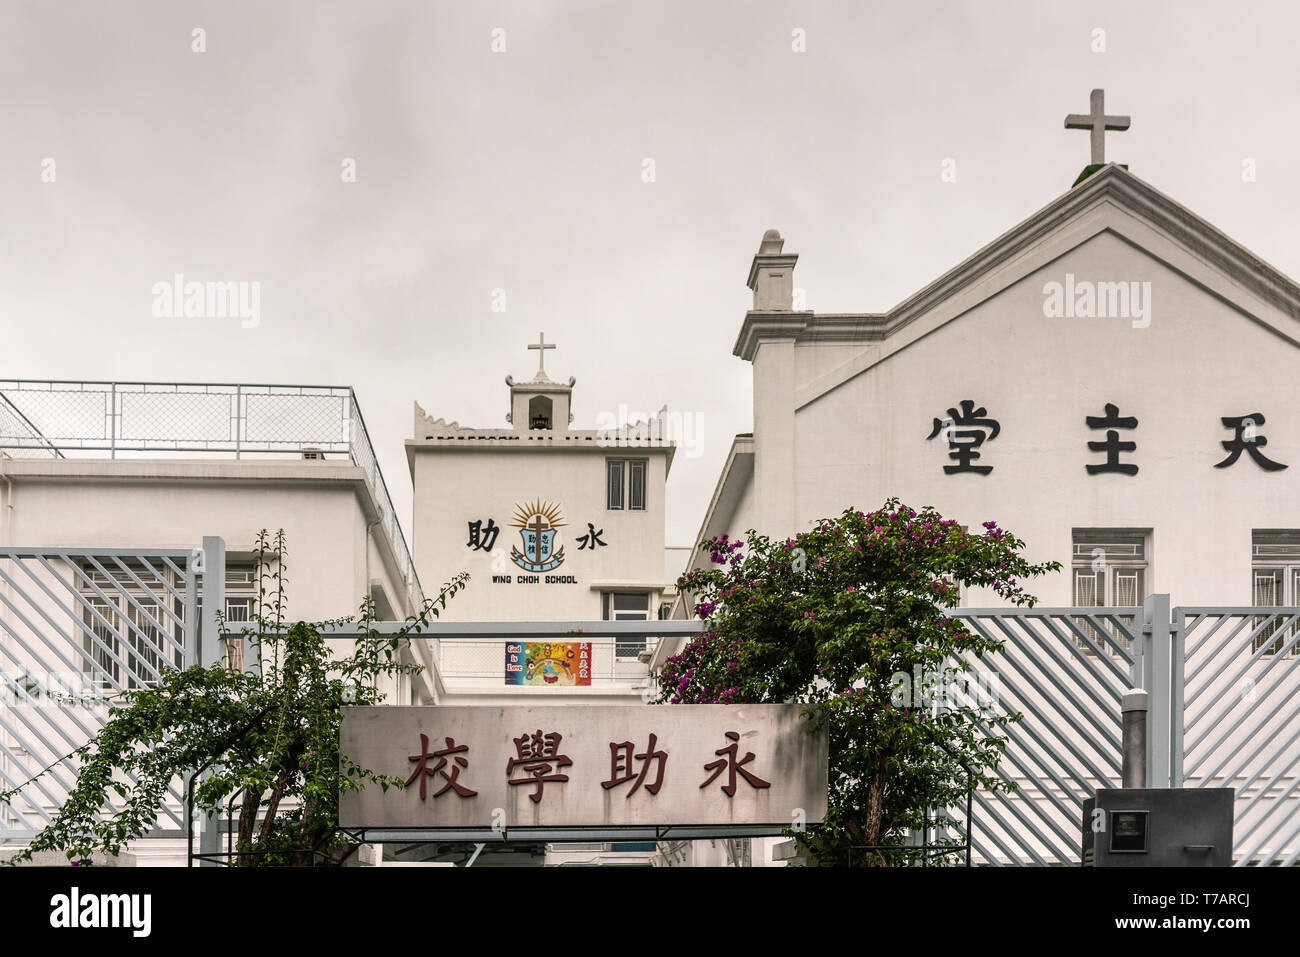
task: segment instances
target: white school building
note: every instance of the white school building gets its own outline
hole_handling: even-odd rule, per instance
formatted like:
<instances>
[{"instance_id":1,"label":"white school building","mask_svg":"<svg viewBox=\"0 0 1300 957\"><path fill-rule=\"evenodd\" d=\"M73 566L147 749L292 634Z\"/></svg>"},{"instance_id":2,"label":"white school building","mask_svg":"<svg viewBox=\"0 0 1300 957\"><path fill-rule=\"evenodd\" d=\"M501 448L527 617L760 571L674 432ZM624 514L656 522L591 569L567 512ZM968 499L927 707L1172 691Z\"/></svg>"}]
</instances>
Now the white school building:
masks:
<instances>
[{"instance_id":1,"label":"white school building","mask_svg":"<svg viewBox=\"0 0 1300 957\"><path fill-rule=\"evenodd\" d=\"M531 378L506 376L502 422L460 426L452 395L421 395L405 450L414 501L406 540L355 396L349 387L0 380L0 653L8 697L0 713L0 788L11 787L87 739L96 718L14 703L56 672L109 691L146 685L163 668L193 663L199 626L190 589L197 569L224 542L222 610L232 624L249 617L253 543L260 528L286 530L289 615L313 621L348 616L367 595L383 618L403 619L460 570L472 577L440 620L452 622L620 622L692 617L691 601L674 583L691 562L709 562L699 545L720 534L790 536L851 506L869 510L894 495L977 529L991 519L1024 540L1030 561L1061 561L1065 570L1029 585L1049 612L1040 620L1008 619L1007 692L1036 712L1050 760L1007 764L1020 795L978 805L980 862L1060 863L1071 859L1072 816L1086 790L1109 783L1115 694L1132 679L1163 681L1181 716L1154 731L1179 752L1159 767L1174 786L1237 786L1243 852L1253 860L1293 864L1300 856L1300 710L1296 710L1300 632L1259 624L1261 607L1300 607L1300 417L1293 414L1293 383L1300 366L1300 286L1133 173L1096 157L1075 186L888 311L828 314L795 309L795 254L775 229L764 234L746 276L753 306L741 317L733 355L753 367L753 432L735 437L691 548L665 542L665 490L677 447L652 423L614 434L575 398L575 378L550 378L563 356L542 338ZM411 646L423 673L386 689L392 704L645 704L653 675L684 640L582 633L535 640L424 639ZM771 839L532 845L485 854L479 863L715 865L782 863L789 843ZM44 788L0 808L0 855L38 830L72 780L59 768ZM386 846L367 855L368 863L462 863L464 848ZM184 863L180 831L132 846L137 863ZM962 606L990 609L1001 602L975 588ZM1083 607L1127 610L1078 625ZM1041 655L1036 671L1012 654ZM1060 698L1087 723L1074 728ZM1251 696L1224 697L1241 680ZM1168 609L1191 609L1171 626Z\"/></svg>"},{"instance_id":2,"label":"white school building","mask_svg":"<svg viewBox=\"0 0 1300 957\"><path fill-rule=\"evenodd\" d=\"M664 490L675 447L650 424L611 429L573 428L573 380L552 382L540 365L536 374L517 383L508 375L504 427L474 429L432 418L418 408L406 450L414 496L413 545L407 544L354 393L347 387L223 384L2 381L0 389L0 549L19 549L0 556L0 651L6 696L0 712L0 787L12 787L84 742L106 711L83 715L41 704L41 688L110 693L145 686L165 667L195 664L204 608L187 617L187 584L200 577L224 583L221 608L232 631L252 616L256 599L253 548L260 529L286 533L287 616L316 621L355 615L363 596L372 599L379 620L403 620L461 570L471 578L438 619L443 622L539 621L548 622L651 621L670 609L686 549L664 547ZM493 641L459 638L411 641L408 659L424 668L384 689L394 704L604 703L642 707L649 696L654 637L594 634L572 641ZM569 845L532 844L479 855L477 863L650 863L653 844L606 842ZM60 767L45 787L0 808L0 842L17 847L46 821L74 776ZM173 801L159 838L137 842L130 858L140 863L184 863L178 802ZM473 848L398 848L402 862L466 858ZM225 569L197 572L204 553L219 538ZM383 848L371 848L362 860L381 864Z\"/></svg>"}]
</instances>

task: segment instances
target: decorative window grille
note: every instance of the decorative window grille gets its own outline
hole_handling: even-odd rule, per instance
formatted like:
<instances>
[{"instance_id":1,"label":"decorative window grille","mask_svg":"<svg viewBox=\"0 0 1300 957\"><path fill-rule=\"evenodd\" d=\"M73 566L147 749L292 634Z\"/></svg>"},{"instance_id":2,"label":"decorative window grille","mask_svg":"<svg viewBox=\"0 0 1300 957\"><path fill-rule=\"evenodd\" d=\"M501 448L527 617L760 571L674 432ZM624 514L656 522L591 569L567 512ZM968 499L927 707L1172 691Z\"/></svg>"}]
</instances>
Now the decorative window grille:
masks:
<instances>
[{"instance_id":1,"label":"decorative window grille","mask_svg":"<svg viewBox=\"0 0 1300 957\"><path fill-rule=\"evenodd\" d=\"M183 667L184 631L178 620L184 618L183 602L166 590L168 585L179 594L184 593L184 583L167 569L155 567L164 577L165 583L139 563L127 562L127 572L109 561L101 561L108 571L108 575L91 565L82 566L79 589L86 604L82 606L82 637L86 658L83 667L92 686L101 691L119 685L128 689L151 686L166 669ZM169 606L175 617L166 611Z\"/></svg>"},{"instance_id":2,"label":"decorative window grille","mask_svg":"<svg viewBox=\"0 0 1300 957\"><path fill-rule=\"evenodd\" d=\"M251 565L227 565L225 583L226 591L224 609L225 630L237 634L243 630L243 626L252 622L255 616L257 583L255 579L255 568ZM244 644L242 637L228 641L231 667L242 669ZM202 595L198 601L199 624L197 630L202 636ZM272 588L268 582L268 591Z\"/></svg>"},{"instance_id":3,"label":"decorative window grille","mask_svg":"<svg viewBox=\"0 0 1300 957\"><path fill-rule=\"evenodd\" d=\"M647 462L643 460L633 460L628 463L629 471L628 510L646 510L646 482Z\"/></svg>"},{"instance_id":4,"label":"decorative window grille","mask_svg":"<svg viewBox=\"0 0 1300 957\"><path fill-rule=\"evenodd\" d=\"M607 460L607 509L614 510L623 510L624 469L625 463L620 460Z\"/></svg>"}]
</instances>

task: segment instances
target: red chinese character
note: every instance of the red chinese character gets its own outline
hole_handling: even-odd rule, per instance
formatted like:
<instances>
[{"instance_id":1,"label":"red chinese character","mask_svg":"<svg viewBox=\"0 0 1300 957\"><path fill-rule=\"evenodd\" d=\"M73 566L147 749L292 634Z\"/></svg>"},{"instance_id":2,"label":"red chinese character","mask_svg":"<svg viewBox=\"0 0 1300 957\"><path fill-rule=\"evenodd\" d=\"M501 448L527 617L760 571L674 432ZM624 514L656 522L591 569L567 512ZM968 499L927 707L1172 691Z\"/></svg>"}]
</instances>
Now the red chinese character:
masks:
<instances>
[{"instance_id":1,"label":"red chinese character","mask_svg":"<svg viewBox=\"0 0 1300 957\"><path fill-rule=\"evenodd\" d=\"M460 756L459 752L468 752L468 746L462 745L456 746L453 738L445 737L445 749L428 753L428 736L421 732L421 754L409 756L409 760L418 763L413 773L405 782L407 787L419 777L421 801L426 799L426 777L440 775L447 781L442 788L433 794L434 799L449 790L455 790L461 797L476 796L477 792L458 784L457 779L461 769L467 767L468 763L465 757ZM440 759L432 769L427 766L428 758L435 757ZM449 755L455 755L452 762L447 761ZM444 770L450 766L450 773Z\"/></svg>"},{"instance_id":2,"label":"red chinese character","mask_svg":"<svg viewBox=\"0 0 1300 957\"><path fill-rule=\"evenodd\" d=\"M558 752L562 735L555 733L544 734L539 728L533 735L526 733L521 737L512 739L516 748L517 757L508 759L507 776L511 775L516 766L521 766L531 777L508 780L511 786L532 783L536 783L536 790L528 796L534 802L540 802L545 782L568 782L568 776L554 773L553 764L559 769L573 764L570 758Z\"/></svg>"},{"instance_id":3,"label":"red chinese character","mask_svg":"<svg viewBox=\"0 0 1300 957\"><path fill-rule=\"evenodd\" d=\"M716 769L713 774L701 785L701 789L708 786L726 769L729 775L728 783L722 786L722 791L733 798L736 790L736 777L738 772L756 789L770 788L770 783L761 779L745 770L743 766L754 759L754 754L749 751L743 759L737 761L739 733L730 731L724 734L732 743L725 748L715 751L716 755L723 756L719 760L705 765L705 770Z\"/></svg>"},{"instance_id":4,"label":"red chinese character","mask_svg":"<svg viewBox=\"0 0 1300 957\"><path fill-rule=\"evenodd\" d=\"M657 764L656 778L653 783L646 786L646 790L653 795L657 794L661 787L666 765L667 755L665 751L656 751L657 735L651 732L646 752L634 755L634 746L630 741L621 743L610 743L611 757L611 771L610 780L602 782L602 788L609 789L633 779L634 774L632 770L633 758L642 762L639 775L635 775L635 783L625 797L630 797L642 784L645 780L652 761Z\"/></svg>"}]
</instances>

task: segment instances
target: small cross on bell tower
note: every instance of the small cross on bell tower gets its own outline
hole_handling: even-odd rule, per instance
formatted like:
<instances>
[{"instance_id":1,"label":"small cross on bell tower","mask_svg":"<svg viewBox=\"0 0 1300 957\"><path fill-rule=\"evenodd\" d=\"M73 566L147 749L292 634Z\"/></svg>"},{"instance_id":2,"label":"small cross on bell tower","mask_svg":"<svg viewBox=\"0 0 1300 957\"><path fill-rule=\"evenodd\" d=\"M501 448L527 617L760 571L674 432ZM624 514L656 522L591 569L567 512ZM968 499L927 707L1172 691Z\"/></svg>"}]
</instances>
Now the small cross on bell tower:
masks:
<instances>
[{"instance_id":1,"label":"small cross on bell tower","mask_svg":"<svg viewBox=\"0 0 1300 957\"><path fill-rule=\"evenodd\" d=\"M574 418L571 411L572 389L576 380L572 377L565 383L552 381L544 370L545 351L556 349L556 345L545 341L544 333L540 333L538 342L528 344L526 349L539 351L539 367L534 379L518 383L510 375L505 379L511 393L511 407L505 418L519 431L532 432L565 432Z\"/></svg>"},{"instance_id":2,"label":"small cross on bell tower","mask_svg":"<svg viewBox=\"0 0 1300 957\"><path fill-rule=\"evenodd\" d=\"M549 344L545 343L544 332L539 334L539 342L536 344L527 344L528 350L539 350L539 368L537 376L539 380L546 378L544 367L544 360L545 350L558 348L555 344Z\"/></svg>"}]
</instances>

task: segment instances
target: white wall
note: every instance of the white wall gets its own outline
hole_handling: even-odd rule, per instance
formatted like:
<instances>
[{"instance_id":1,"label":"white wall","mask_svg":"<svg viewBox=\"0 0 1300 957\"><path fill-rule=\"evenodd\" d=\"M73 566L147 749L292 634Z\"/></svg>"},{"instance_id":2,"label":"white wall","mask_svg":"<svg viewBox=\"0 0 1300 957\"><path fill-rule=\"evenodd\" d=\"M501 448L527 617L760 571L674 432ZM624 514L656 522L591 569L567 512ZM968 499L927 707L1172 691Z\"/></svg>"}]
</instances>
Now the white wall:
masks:
<instances>
[{"instance_id":1,"label":"white wall","mask_svg":"<svg viewBox=\"0 0 1300 957\"><path fill-rule=\"evenodd\" d=\"M1147 590L1171 593L1174 603L1249 604L1251 529L1300 526L1294 504L1300 488L1300 420L1291 407L1299 356L1293 346L1126 242L1104 233L796 412L795 448L794 532L849 505L871 510L893 494L915 507L930 505L979 532L982 521L995 520L1025 540L1030 559L1070 561L1072 528L1135 527L1153 529ZM1149 328L1134 328L1130 320L1044 318L1042 285L1069 272L1079 279L1128 279L1152 282L1154 314ZM991 475L944 474L948 450L942 436L926 441L933 421L969 397L1002 424L999 437L982 445L979 464L995 467ZM1140 467L1138 475L1087 475L1084 465L1105 460L1085 445L1106 436L1085 426L1085 416L1101 416L1108 401L1139 420L1138 429L1120 432L1121 440L1137 441L1137 451L1120 457ZM1266 473L1245 455L1229 469L1213 468L1225 455L1219 443L1231 437L1219 417L1263 412L1264 454L1292 468ZM1071 603L1069 573L1033 582L1031 589L1047 605ZM988 594L971 596L969 604L998 603ZM789 508L763 499L761 513ZM759 454L781 454L759 442Z\"/></svg>"},{"instance_id":2,"label":"white wall","mask_svg":"<svg viewBox=\"0 0 1300 957\"><path fill-rule=\"evenodd\" d=\"M537 450L526 448L475 450L419 446L414 454L414 548L417 569L427 592L461 570L470 572L470 585L449 604L446 620L595 620L601 618L600 587L635 586L629 590L661 587L664 583L664 521L665 457L661 451L646 449ZM565 524L556 540L564 546L565 560L551 575L575 576L575 584L519 583L517 578L524 571L508 559L512 548L523 547L519 529L511 525L517 505L539 499L559 505ZM609 458L649 458L647 507L644 511L607 510L605 495L605 460ZM500 531L495 543L497 571L490 553L468 548L468 522L492 519ZM580 549L577 538L588 534L587 522L603 533L604 547ZM511 576L511 584L493 583L494 574Z\"/></svg>"},{"instance_id":3,"label":"white wall","mask_svg":"<svg viewBox=\"0 0 1300 957\"><path fill-rule=\"evenodd\" d=\"M380 579L395 605L405 608L405 586L379 540L366 545L365 529L371 519L358 492L362 469L325 462L184 462L156 460L24 460L0 462L0 473L11 480L13 491L7 545L50 546L193 548L200 546L203 535L221 535L229 552L251 553L259 529L285 529L292 586L288 598L291 615L316 620L354 614L367 590L366 575ZM383 540L381 524L370 531L374 539Z\"/></svg>"}]
</instances>

